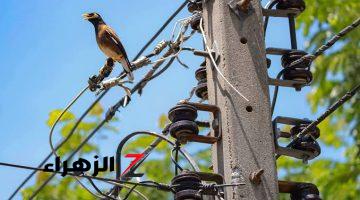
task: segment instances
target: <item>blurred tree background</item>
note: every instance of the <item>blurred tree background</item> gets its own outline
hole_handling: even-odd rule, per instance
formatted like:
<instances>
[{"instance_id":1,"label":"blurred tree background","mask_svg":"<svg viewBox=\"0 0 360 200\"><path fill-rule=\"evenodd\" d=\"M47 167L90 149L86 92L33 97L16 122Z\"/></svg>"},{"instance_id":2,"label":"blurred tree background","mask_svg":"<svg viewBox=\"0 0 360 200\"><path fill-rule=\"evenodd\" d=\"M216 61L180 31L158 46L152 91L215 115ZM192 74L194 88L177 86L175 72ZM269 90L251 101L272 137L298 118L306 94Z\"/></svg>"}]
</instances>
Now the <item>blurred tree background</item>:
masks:
<instances>
[{"instance_id":1,"label":"blurred tree background","mask_svg":"<svg viewBox=\"0 0 360 200\"><path fill-rule=\"evenodd\" d=\"M310 182L317 185L321 193L322 198L327 200L338 199L357 199L360 195L360 160L359 156L360 138L360 112L359 94L319 126L321 130L321 146L334 151L342 151L342 157L329 156L318 158L306 165L297 160L283 157L278 160L278 167L281 179L295 181ZM311 92L308 96L308 100L314 114L325 109L354 86L360 83L360 39L360 31L356 30L350 34L326 54L318 58L312 67L314 78ZM318 0L314 1L306 1L307 9L298 19L298 24L308 42L308 51L311 52L326 42L331 36L350 24L359 16L360 4L358 0ZM172 147L162 142L155 151L156 157L151 157L138 169L146 174L147 179L165 183L169 183L173 174L173 166L170 160L170 152ZM84 190L70 177L60 179L56 178L38 195L36 199L46 200L51 199L57 200L72 199L95 199ZM103 108L99 104L91 113L91 122L82 122L72 138L59 152L62 156L69 154L96 125L103 113ZM124 153L140 152L153 141L153 137L141 137L134 140L126 146ZM61 135L66 136L76 120L76 116L70 112L62 120ZM209 166L210 152L206 150L201 150L193 155L201 165L202 169L206 170ZM171 195L151 189L138 187L137 189L153 199L169 199ZM36 184L22 191L23 198L28 199L30 194L49 174L37 173ZM85 155L98 152L95 142L87 145L81 150L81 155ZM49 127L60 113L59 109L50 113L48 123ZM168 121L165 115L159 118L159 129L163 128ZM109 123L106 128L117 133L117 130ZM134 193L129 199L140 199ZM289 196L282 196L281 199L289 199Z\"/></svg>"},{"instance_id":2,"label":"blurred tree background","mask_svg":"<svg viewBox=\"0 0 360 200\"><path fill-rule=\"evenodd\" d=\"M338 199L358 199L360 196L360 160L359 156L360 138L360 106L359 102L360 96L357 95L323 122L319 126L321 133L320 139L322 147L326 147L334 151L342 151L342 157L336 157L329 155L314 160L307 165L303 165L301 161L283 157L278 160L278 169L284 173L283 179L287 180L309 182L316 184L320 191L322 198L327 200ZM349 90L360 83L360 31L357 29L348 35L326 54L318 58L312 66L312 70L314 74L314 80L312 86L312 91L308 96L308 101L314 113L328 107ZM360 4L358 0L318 0L314 1L306 1L307 7L304 13L302 13L298 19L298 24L302 31L305 38L309 41L307 51L311 52L319 47L323 44L333 35L352 23L356 19L359 17ZM284 196L283 199L289 199Z\"/></svg>"}]
</instances>

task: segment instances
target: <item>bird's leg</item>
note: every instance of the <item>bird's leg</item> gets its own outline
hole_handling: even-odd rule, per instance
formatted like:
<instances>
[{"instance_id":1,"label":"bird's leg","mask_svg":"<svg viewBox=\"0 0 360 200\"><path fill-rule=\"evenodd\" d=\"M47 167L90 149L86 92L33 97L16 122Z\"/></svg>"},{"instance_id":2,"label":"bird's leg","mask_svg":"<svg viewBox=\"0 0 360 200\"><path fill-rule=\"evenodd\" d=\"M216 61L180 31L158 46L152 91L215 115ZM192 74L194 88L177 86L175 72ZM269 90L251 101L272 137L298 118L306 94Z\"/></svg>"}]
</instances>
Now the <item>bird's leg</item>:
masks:
<instances>
[{"instance_id":1,"label":"bird's leg","mask_svg":"<svg viewBox=\"0 0 360 200\"><path fill-rule=\"evenodd\" d=\"M112 58L108 58L106 62L102 68L100 68L99 73L98 75L94 75L91 77L90 77L88 81L90 90L94 92L98 89L99 89L99 83L104 80L104 78L108 77L111 73L113 69L114 65L114 61Z\"/></svg>"}]
</instances>

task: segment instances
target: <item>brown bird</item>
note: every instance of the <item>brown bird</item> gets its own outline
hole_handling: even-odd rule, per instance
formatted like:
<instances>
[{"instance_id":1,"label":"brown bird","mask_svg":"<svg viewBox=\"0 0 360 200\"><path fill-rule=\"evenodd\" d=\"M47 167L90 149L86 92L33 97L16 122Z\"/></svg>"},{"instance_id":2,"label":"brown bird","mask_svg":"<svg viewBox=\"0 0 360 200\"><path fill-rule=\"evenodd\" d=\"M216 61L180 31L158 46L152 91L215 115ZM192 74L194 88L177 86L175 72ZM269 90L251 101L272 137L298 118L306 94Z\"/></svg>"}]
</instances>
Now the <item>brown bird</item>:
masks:
<instances>
[{"instance_id":1,"label":"brown bird","mask_svg":"<svg viewBox=\"0 0 360 200\"><path fill-rule=\"evenodd\" d=\"M131 82L134 79L131 70L131 66L132 66L129 60L128 59L126 52L118 36L117 35L110 26L106 25L106 24L102 18L98 13L92 12L94 13L87 13L83 14L84 19L87 20L93 24L95 29L96 39L98 45L100 49L105 55L122 64L123 67L128 76L128 78Z\"/></svg>"}]
</instances>

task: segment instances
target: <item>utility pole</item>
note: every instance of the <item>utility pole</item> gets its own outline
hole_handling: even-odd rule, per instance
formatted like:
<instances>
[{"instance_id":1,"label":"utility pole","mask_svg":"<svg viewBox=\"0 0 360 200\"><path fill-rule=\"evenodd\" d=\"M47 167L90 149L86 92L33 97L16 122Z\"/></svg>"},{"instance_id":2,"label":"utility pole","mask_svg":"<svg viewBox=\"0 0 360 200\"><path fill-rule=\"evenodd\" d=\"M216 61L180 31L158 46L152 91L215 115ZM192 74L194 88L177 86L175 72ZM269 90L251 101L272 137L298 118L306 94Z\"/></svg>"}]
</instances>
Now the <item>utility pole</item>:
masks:
<instances>
[{"instance_id":1,"label":"utility pole","mask_svg":"<svg viewBox=\"0 0 360 200\"><path fill-rule=\"evenodd\" d=\"M263 28L263 18L260 1L256 0L204 0L203 5L203 12L204 28L208 44L219 57L217 65L228 81L250 101L245 101L220 75L215 69L209 58L207 62L207 76L209 103L216 105L221 108L221 115L220 124L222 128L222 140L212 146L214 172L223 175L226 183L237 182L245 182L244 186L226 188L225 199L240 199L253 200L278 199L278 187L276 165L274 157L275 151L273 134L271 122L269 92ZM249 177L256 174L257 171L260 179L254 178L252 182Z\"/></svg>"}]
</instances>

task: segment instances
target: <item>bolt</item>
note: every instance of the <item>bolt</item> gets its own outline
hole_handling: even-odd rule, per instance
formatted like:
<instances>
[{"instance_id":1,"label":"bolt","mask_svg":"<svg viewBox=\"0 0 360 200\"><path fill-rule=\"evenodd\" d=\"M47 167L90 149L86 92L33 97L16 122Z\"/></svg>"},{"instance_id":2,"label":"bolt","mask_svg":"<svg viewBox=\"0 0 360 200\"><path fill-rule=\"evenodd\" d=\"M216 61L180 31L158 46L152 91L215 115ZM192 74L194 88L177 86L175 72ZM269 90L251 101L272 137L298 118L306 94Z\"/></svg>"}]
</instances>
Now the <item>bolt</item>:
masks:
<instances>
[{"instance_id":1,"label":"bolt","mask_svg":"<svg viewBox=\"0 0 360 200\"><path fill-rule=\"evenodd\" d=\"M250 4L251 0L240 0L239 2L238 0L237 7L237 8L245 12L247 12L249 9Z\"/></svg>"},{"instance_id":2,"label":"bolt","mask_svg":"<svg viewBox=\"0 0 360 200\"><path fill-rule=\"evenodd\" d=\"M261 176L264 172L264 170L262 169L255 171L250 174L249 178L252 183L258 185L261 183Z\"/></svg>"}]
</instances>

